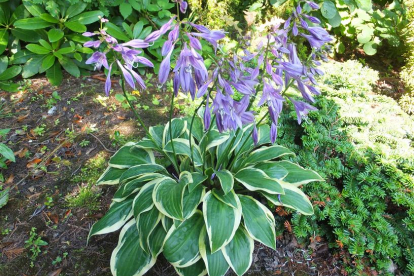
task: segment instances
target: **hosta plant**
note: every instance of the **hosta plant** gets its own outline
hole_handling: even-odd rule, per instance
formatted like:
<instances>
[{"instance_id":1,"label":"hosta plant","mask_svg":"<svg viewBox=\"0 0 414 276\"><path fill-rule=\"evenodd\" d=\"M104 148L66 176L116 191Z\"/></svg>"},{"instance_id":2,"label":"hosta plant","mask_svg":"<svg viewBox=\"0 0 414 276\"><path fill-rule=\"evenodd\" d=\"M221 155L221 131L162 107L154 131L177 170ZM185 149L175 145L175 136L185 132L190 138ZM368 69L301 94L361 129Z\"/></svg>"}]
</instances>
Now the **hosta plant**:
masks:
<instances>
[{"instance_id":1,"label":"hosta plant","mask_svg":"<svg viewBox=\"0 0 414 276\"><path fill-rule=\"evenodd\" d=\"M313 214L312 204L299 187L309 182L322 180L318 174L289 161L292 152L276 144L278 119L289 88L296 88L306 101L313 102L312 94L320 94L316 86L315 75L323 74L318 68L321 59L326 59L324 45L332 39L316 22L315 18L303 14L300 2L294 13L283 26L274 26L256 47L250 47L251 43L240 43L238 51L232 53L223 49L217 42L226 36L223 32L206 28L175 16L158 30L151 33L145 38L120 43L106 31L106 19L101 18L101 30L94 32L85 32L84 37L99 38L86 42L84 46L98 49L86 62L106 69L107 79L104 89L109 96L111 89L111 76L119 73L121 86L129 105L125 82L134 89L137 84L144 89L146 84L135 70L141 64L152 67L152 62L142 56L144 48L168 33L168 38L163 45L161 53L163 58L159 70L159 83L164 84L170 76L170 68L173 63L173 87L169 123L147 128L135 109L134 114L146 133L146 137L138 142L125 144L109 161L109 166L98 181L99 185L119 185L107 214L91 228L89 237L121 230L118 244L111 256L111 270L114 275L142 275L153 266L161 252L180 275L224 275L230 267L238 275L244 274L251 265L255 240L271 248L276 249L275 220L271 211L266 207L267 203L288 207L306 215ZM175 97L180 92L203 99L190 118L172 118ZM306 39L311 50L307 59L300 61L291 38L299 35ZM294 106L300 123L314 107L303 101L288 98ZM202 40L215 49L210 73L204 64ZM188 4L184 1L177 1L177 9L184 12ZM255 113L261 108L265 114L256 122ZM267 118L272 122L270 127L264 123ZM315 3L309 2L314 9L318 7Z\"/></svg>"},{"instance_id":2,"label":"hosta plant","mask_svg":"<svg viewBox=\"0 0 414 276\"><path fill-rule=\"evenodd\" d=\"M130 143L121 148L109 161L109 166L98 181L99 185L108 184L120 186L114 196L112 205L106 215L91 228L90 235L105 234L122 228L118 244L111 256L111 268L114 275L135 275L145 273L155 262L159 254L163 253L165 257L181 275L224 275L230 267L238 275L244 274L251 265L254 240L276 249L275 222L272 212L266 207L267 200L275 205L286 206L306 215L313 214L312 205L308 198L298 187L309 182L323 180L316 172L305 169L285 159L293 154L289 149L278 145L271 145L269 136L270 128L265 124L258 128L258 141L256 146L250 136L253 125L245 126L242 130L221 133L214 127L208 132L203 132L204 126L200 117L196 117L191 135L189 131L190 119L174 119L171 123L171 133L169 125L151 127L149 131L154 139L145 138L136 143ZM176 175L172 166L165 166L165 160L156 158L160 151L167 155L173 155L172 143L180 165L180 174ZM189 139L193 141L193 150L191 155Z\"/></svg>"}]
</instances>

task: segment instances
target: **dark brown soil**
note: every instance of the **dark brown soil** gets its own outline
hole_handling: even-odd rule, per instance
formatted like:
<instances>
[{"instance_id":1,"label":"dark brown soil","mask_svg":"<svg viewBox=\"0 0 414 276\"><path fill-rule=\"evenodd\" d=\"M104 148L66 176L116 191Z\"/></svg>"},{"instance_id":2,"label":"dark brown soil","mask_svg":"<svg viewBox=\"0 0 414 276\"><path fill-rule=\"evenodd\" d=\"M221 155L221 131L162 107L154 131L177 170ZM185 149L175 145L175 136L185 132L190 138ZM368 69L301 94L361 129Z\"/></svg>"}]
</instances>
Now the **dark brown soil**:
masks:
<instances>
[{"instance_id":1,"label":"dark brown soil","mask_svg":"<svg viewBox=\"0 0 414 276\"><path fill-rule=\"evenodd\" d=\"M115 190L113 187L97 188L100 195L99 208L93 212L85 208L69 208L65 196L76 193L84 183L82 179L77 182L72 180L80 173L88 160L100 154L107 158L129 138L135 140L144 134L141 127L136 124L132 112L123 108L113 95L107 100L97 100L99 95L103 96L103 84L100 75L81 79L67 78L60 87L51 87L45 78L32 79L25 89L18 93L12 94L0 91L0 100L5 102L5 108L0 113L0 128L11 128L10 132L2 142L11 147L16 154L16 163L10 163L8 170L2 170L6 180L2 188L12 187L9 202L0 211L0 275L5 276L28 275L68 276L81 275L102 276L111 275L109 265L110 255L117 242L118 233L94 237L87 246L86 241L90 226L101 217L108 208ZM312 243L306 247L297 243L295 238L287 232L278 243L278 249L274 251L257 244L254 255L254 262L247 275L341 275L335 259L329 251L326 242ZM151 89L136 96L140 105L150 107L147 111L139 110L147 126L165 122L167 117L163 112L169 100L164 97L155 94ZM32 227L36 228L35 233L49 244L39 247L40 251L31 268L31 250L25 245ZM174 269L162 257L147 275L175 275ZM53 91L57 91L60 98L56 103L50 104ZM126 138L114 139L114 131L118 131ZM160 105L153 106L153 96L160 100ZM37 127L44 128L44 133L33 131ZM114 83L115 93L120 93L118 84ZM57 110L52 114L47 113L53 106ZM81 145L84 140L90 141L89 145ZM88 128L97 130L89 135Z\"/></svg>"}]
</instances>

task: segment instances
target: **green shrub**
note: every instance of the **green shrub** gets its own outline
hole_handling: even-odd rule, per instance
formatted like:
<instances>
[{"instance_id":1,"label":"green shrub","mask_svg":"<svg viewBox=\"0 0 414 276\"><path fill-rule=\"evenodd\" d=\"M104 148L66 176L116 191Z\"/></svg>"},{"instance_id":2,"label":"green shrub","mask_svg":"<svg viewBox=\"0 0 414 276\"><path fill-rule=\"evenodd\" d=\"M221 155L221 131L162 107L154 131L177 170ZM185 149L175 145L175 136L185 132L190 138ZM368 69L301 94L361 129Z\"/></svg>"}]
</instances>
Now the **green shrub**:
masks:
<instances>
[{"instance_id":1,"label":"green shrub","mask_svg":"<svg viewBox=\"0 0 414 276\"><path fill-rule=\"evenodd\" d=\"M399 270L407 273L414 272L414 202L414 147L414 124L411 118L405 114L393 99L383 96L373 95L366 85L374 82L376 73L361 66L348 66L356 62L348 62L347 64L333 63L328 64L327 74L323 79L322 92L327 95L317 101L318 112L309 113L310 119L299 128L292 118L292 114L283 116L279 133L280 143L298 153L296 161L321 173L326 182L307 185L304 190L310 196L315 208L315 217L305 217L298 214L293 215L294 232L299 237L304 238L312 235L325 236L332 247L345 249L351 254L353 263L349 260L348 270L360 275L365 268L375 270L382 275L393 274L392 263L396 264ZM337 74L338 70L343 70L340 79ZM339 95L339 91L345 91L346 96Z\"/></svg>"}]
</instances>

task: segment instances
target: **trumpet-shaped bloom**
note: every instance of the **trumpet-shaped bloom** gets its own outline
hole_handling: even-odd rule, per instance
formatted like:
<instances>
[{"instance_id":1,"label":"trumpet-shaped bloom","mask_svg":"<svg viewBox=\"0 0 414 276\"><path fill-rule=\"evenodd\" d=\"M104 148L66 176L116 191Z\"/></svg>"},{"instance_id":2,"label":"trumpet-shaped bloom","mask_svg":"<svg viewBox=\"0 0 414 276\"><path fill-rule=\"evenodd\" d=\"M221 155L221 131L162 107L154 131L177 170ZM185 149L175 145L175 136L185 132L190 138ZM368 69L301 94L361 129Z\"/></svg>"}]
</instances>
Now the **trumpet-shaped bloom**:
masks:
<instances>
[{"instance_id":1,"label":"trumpet-shaped bloom","mask_svg":"<svg viewBox=\"0 0 414 276\"><path fill-rule=\"evenodd\" d=\"M298 124L301 124L302 120L302 118L306 117L310 111L313 111L318 109L304 102L300 101L296 101L292 99L290 99L293 104L296 111L297 116Z\"/></svg>"}]
</instances>

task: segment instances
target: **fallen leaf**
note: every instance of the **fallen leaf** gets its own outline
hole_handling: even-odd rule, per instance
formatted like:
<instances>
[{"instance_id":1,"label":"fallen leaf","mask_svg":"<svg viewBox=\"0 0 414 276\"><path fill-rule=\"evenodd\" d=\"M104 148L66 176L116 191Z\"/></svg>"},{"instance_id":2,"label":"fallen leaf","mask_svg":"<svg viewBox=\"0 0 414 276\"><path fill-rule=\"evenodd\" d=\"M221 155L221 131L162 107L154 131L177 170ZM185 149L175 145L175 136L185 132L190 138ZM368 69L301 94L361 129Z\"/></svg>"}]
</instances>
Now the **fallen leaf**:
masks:
<instances>
[{"instance_id":1,"label":"fallen leaf","mask_svg":"<svg viewBox=\"0 0 414 276\"><path fill-rule=\"evenodd\" d=\"M25 249L23 248L13 248L9 249L4 249L3 252L7 257L9 259L13 259L17 257L24 252Z\"/></svg>"},{"instance_id":2,"label":"fallen leaf","mask_svg":"<svg viewBox=\"0 0 414 276\"><path fill-rule=\"evenodd\" d=\"M60 268L54 271L49 273L47 276L56 276L60 275L60 274L62 270L62 268Z\"/></svg>"},{"instance_id":3,"label":"fallen leaf","mask_svg":"<svg viewBox=\"0 0 414 276\"><path fill-rule=\"evenodd\" d=\"M50 220L54 222L56 224L60 223L59 222L59 218L57 214L54 214L50 212L48 212L46 213Z\"/></svg>"},{"instance_id":4,"label":"fallen leaf","mask_svg":"<svg viewBox=\"0 0 414 276\"><path fill-rule=\"evenodd\" d=\"M125 120L126 118L122 116L117 115L117 118L120 120Z\"/></svg>"},{"instance_id":5,"label":"fallen leaf","mask_svg":"<svg viewBox=\"0 0 414 276\"><path fill-rule=\"evenodd\" d=\"M64 218L65 219L71 214L71 210L67 210L65 213Z\"/></svg>"},{"instance_id":6,"label":"fallen leaf","mask_svg":"<svg viewBox=\"0 0 414 276\"><path fill-rule=\"evenodd\" d=\"M88 116L92 113L90 112L92 111L88 110L84 113Z\"/></svg>"},{"instance_id":7,"label":"fallen leaf","mask_svg":"<svg viewBox=\"0 0 414 276\"><path fill-rule=\"evenodd\" d=\"M11 184L12 184L14 179L14 175L12 174L11 174L8 179L7 179L5 183L6 185Z\"/></svg>"},{"instance_id":8,"label":"fallen leaf","mask_svg":"<svg viewBox=\"0 0 414 276\"><path fill-rule=\"evenodd\" d=\"M32 160L27 163L26 167L28 168L32 168L34 167L42 161L41 159L37 158L36 158Z\"/></svg>"},{"instance_id":9,"label":"fallen leaf","mask_svg":"<svg viewBox=\"0 0 414 276\"><path fill-rule=\"evenodd\" d=\"M29 116L29 114L25 114L27 115L22 115L17 118L17 122L21 122Z\"/></svg>"},{"instance_id":10,"label":"fallen leaf","mask_svg":"<svg viewBox=\"0 0 414 276\"><path fill-rule=\"evenodd\" d=\"M21 150L15 152L14 155L19 155L17 156L21 158L25 157L28 151L28 148L24 148L20 149Z\"/></svg>"}]
</instances>

